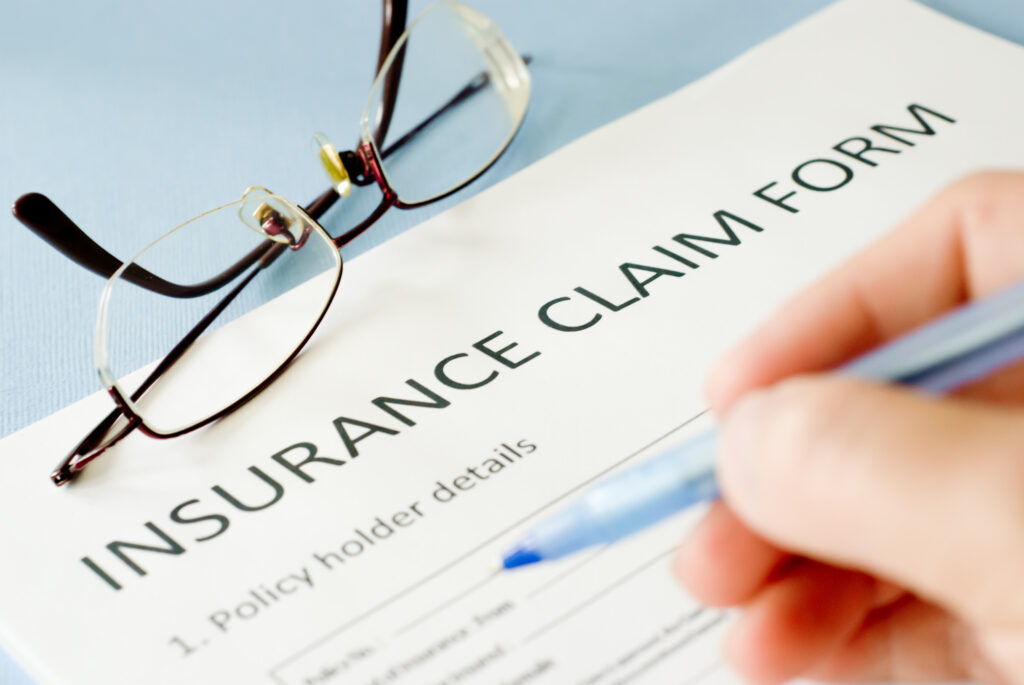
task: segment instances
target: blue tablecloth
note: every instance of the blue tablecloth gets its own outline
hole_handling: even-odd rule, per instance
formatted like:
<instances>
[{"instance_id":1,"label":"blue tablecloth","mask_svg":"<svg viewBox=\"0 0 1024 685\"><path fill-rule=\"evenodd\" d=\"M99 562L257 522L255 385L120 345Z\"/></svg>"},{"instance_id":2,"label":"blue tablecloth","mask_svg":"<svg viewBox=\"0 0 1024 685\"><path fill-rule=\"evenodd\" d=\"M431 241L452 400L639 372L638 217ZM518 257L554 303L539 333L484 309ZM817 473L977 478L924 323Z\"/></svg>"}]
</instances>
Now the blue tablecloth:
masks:
<instances>
[{"instance_id":1,"label":"blue tablecloth","mask_svg":"<svg viewBox=\"0 0 1024 685\"><path fill-rule=\"evenodd\" d=\"M29 190L47 193L113 254L125 256L187 217L235 198L248 184L264 185L301 202L324 186L308 137L322 129L339 142L354 142L375 63L380 23L378 1L300 0L290 3L184 0L178 2L62 3L15 0L6 3L0 27L0 197L9 202ZM473 4L497 20L520 52L532 54L533 98L524 128L506 156L485 177L446 204L464 199L589 131L681 87L825 5L827 0L656 0L652 2L612 2L608 0L473 0ZM102 280L67 261L5 213L0 216L0 345L0 435L7 435L100 388L92 363L92 328ZM1016 0L926 0L925 4L1018 43L1024 43L1024 6ZM392 213L342 253L347 260L426 219L441 207ZM0 684L27 685L33 682L0 652ZM344 212L324 224L333 233L344 227ZM41 475L60 455L42 455ZM57 604L41 621L61 621ZM411 14L426 5L412 0Z\"/></svg>"}]
</instances>

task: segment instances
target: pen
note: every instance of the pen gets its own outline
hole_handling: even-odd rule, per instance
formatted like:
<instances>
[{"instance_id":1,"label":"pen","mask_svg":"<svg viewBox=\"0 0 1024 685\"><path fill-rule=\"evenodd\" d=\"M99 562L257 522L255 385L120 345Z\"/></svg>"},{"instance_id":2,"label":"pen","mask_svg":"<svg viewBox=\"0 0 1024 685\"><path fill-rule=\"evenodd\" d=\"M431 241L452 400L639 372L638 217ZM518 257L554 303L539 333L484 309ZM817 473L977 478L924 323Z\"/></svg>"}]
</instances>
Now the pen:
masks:
<instances>
[{"instance_id":1,"label":"pen","mask_svg":"<svg viewBox=\"0 0 1024 685\"><path fill-rule=\"evenodd\" d=\"M682 445L672 448L635 467L606 478L585 492L569 507L539 522L503 557L502 566L506 569L558 558L590 546L610 543L651 525L684 508L720 496L715 477L716 433L713 429ZM927 393L940 394L962 387L1024 357L1024 281L998 294L963 306L842 366L839 371L859 377L908 385Z\"/></svg>"}]
</instances>

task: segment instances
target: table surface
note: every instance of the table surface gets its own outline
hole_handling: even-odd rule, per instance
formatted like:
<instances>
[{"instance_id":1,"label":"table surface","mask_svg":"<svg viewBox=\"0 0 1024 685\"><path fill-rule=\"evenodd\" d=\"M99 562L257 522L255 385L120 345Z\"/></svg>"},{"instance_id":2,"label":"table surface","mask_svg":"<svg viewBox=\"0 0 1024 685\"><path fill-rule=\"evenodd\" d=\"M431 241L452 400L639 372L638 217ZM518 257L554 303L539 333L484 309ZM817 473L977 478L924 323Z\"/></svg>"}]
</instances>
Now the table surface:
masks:
<instances>
[{"instance_id":1,"label":"table surface","mask_svg":"<svg viewBox=\"0 0 1024 685\"><path fill-rule=\"evenodd\" d=\"M374 70L380 23L377 0L344 3L302 0L284 5L263 0L85 3L9 0L0 27L0 83L6 96L0 116L0 197L10 202L29 190L48 194L111 253L124 257L184 219L234 198L254 182L299 200L309 200L325 185L309 141L313 131L325 130L337 141L353 141ZM495 19L521 53L532 55L533 96L523 129L505 156L484 177L446 202L420 210L393 211L342 253L352 258L561 147L577 137L689 83L825 5L828 0L662 0L648 3L601 0L473 0L472 4ZM92 362L92 332L101 279L69 262L6 213L0 214L0 321L0 407L0 436L7 435L100 388ZM926 0L922 3L1014 42L1024 43L1024 6L1017 0ZM0 651L0 684L29 685L33 682ZM344 209L327 215L324 226L335 235L345 226ZM62 455L40 455L42 474ZM411 0L410 16L427 4ZM61 620L57 613L39 620Z\"/></svg>"}]
</instances>

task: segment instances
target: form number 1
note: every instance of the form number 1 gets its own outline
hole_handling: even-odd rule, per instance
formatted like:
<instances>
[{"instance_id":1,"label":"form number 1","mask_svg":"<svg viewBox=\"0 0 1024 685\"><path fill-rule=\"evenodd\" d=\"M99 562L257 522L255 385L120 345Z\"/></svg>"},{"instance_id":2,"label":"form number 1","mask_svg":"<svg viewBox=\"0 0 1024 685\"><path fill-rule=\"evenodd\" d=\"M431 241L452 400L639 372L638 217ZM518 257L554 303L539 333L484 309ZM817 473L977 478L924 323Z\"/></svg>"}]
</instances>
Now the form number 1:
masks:
<instances>
[{"instance_id":1,"label":"form number 1","mask_svg":"<svg viewBox=\"0 0 1024 685\"><path fill-rule=\"evenodd\" d=\"M177 646L181 650L181 656L186 657L197 651L200 647L191 645L180 637L175 636L170 639L169 643L173 646ZM204 642L201 644L205 644L205 640Z\"/></svg>"}]
</instances>

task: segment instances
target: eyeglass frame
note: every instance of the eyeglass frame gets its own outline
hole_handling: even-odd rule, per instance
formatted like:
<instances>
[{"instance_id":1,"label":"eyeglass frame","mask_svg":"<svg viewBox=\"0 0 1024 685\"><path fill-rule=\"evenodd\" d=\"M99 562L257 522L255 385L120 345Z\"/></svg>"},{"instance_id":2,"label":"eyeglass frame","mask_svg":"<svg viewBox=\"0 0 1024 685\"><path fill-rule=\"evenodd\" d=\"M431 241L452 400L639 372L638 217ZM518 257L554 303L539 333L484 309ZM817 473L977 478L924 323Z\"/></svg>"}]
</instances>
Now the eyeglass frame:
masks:
<instances>
[{"instance_id":1,"label":"eyeglass frame","mask_svg":"<svg viewBox=\"0 0 1024 685\"><path fill-rule=\"evenodd\" d=\"M337 153L349 181L358 188L376 184L382 192L381 201L366 219L334 238L318 221L342 196L333 186L299 209L341 249L373 225L391 208L414 209L445 199L474 182L495 164L521 129L521 116L503 146L485 165L459 184L427 200L404 202L387 178L381 162L397 149L410 141L437 118L484 88L490 80L486 71L477 76L437 110L381 151L373 141L383 141L389 130L398 93L405 55L405 44L391 56L406 30L409 0L382 0L382 28L376 75L387 66L371 134L362 136L355 149ZM135 430L155 439L171 439L204 427L245 405L278 378L307 344L333 302L343 271L343 260L339 260L337 276L320 315L290 355L260 383L231 404L186 428L165 432L152 429L113 384L106 388L117 406L75 446L49 476L56 486L66 485L91 462ZM12 209L15 218L69 259L108 280L121 270L123 263L93 240L54 203L42 193L27 193L16 200ZM267 240L220 274L201 283L184 286L169 282L133 263L120 273L125 280L156 293L178 298L195 297L218 290L273 251L282 249L280 243ZM142 395L190 346L246 284L244 280L176 344L132 394L133 401ZM127 423L110 436L107 435L122 416ZM529 94L529 77L524 68L522 76ZM530 64L531 56L523 55L522 64ZM453 4L451 0L439 0L439 4Z\"/></svg>"}]
</instances>

